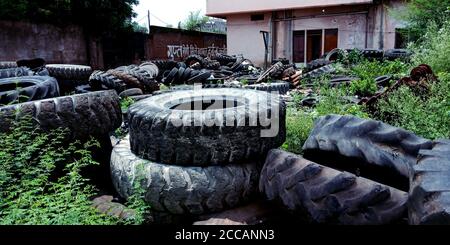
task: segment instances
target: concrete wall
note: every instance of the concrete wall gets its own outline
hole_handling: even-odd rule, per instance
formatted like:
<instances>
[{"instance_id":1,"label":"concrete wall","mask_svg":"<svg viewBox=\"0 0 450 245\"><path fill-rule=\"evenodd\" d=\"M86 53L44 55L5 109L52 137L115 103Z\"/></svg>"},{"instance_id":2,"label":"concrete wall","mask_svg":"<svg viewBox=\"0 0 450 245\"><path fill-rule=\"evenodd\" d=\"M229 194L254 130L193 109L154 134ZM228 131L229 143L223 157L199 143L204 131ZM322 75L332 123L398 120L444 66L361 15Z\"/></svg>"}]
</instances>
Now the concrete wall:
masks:
<instances>
[{"instance_id":1,"label":"concrete wall","mask_svg":"<svg viewBox=\"0 0 450 245\"><path fill-rule=\"evenodd\" d=\"M171 28L152 26L149 38L147 52L148 59L167 59L174 55L174 60L182 60L190 54L188 53L194 53L198 52L203 53L204 51L214 55L218 52L222 52L222 50L226 49L226 45L227 39L225 34L221 34L193 31L189 31Z\"/></svg>"},{"instance_id":2,"label":"concrete wall","mask_svg":"<svg viewBox=\"0 0 450 245\"><path fill-rule=\"evenodd\" d=\"M61 63L84 64L89 63L86 41L82 28L75 26L71 26L60 28L52 25L42 24L37 24L22 22L0 21L0 60L7 61L15 61L21 59L26 59L39 57L44 59L49 63Z\"/></svg>"},{"instance_id":3,"label":"concrete wall","mask_svg":"<svg viewBox=\"0 0 450 245\"><path fill-rule=\"evenodd\" d=\"M227 19L227 42L228 54L242 54L246 58L250 59L254 63L261 66L264 62L265 47L263 37L260 31L270 31L270 22L271 14L266 13L263 21L250 21L250 15L246 14L229 16Z\"/></svg>"}]
</instances>

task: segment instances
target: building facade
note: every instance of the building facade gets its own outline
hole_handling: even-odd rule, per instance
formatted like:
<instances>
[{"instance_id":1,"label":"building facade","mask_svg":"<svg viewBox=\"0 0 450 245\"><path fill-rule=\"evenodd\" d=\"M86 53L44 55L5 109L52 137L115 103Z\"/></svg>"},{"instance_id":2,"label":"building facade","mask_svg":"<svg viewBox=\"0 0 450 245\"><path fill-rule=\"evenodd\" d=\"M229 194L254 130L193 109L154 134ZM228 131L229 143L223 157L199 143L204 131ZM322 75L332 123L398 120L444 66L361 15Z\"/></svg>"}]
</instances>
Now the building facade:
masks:
<instances>
[{"instance_id":1,"label":"building facade","mask_svg":"<svg viewBox=\"0 0 450 245\"><path fill-rule=\"evenodd\" d=\"M250 59L255 63L260 65L264 63L265 51L265 45L261 31L269 33L268 47L269 59L286 58L296 63L306 63L321 56L325 53L335 48L351 49L356 48L366 48L383 49L400 48L404 42L404 36L400 33L405 24L392 17L392 11L404 7L404 1L400 0L254 0L240 1L236 0L207 0L207 15L227 19L227 46L229 54L241 54Z\"/></svg>"}]
</instances>

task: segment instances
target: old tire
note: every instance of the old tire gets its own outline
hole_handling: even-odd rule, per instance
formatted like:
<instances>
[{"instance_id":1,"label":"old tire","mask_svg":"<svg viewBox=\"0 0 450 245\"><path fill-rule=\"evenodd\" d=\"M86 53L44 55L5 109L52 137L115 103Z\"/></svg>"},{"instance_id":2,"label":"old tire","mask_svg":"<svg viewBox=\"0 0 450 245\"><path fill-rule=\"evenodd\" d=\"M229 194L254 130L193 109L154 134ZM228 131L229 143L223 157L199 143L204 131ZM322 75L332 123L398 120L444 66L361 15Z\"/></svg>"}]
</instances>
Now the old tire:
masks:
<instances>
[{"instance_id":1,"label":"old tire","mask_svg":"<svg viewBox=\"0 0 450 245\"><path fill-rule=\"evenodd\" d=\"M189 67L198 62L201 66L201 68L206 68L206 67L208 64L207 60L201 56L199 55L189 55L185 60L185 65Z\"/></svg>"},{"instance_id":2,"label":"old tire","mask_svg":"<svg viewBox=\"0 0 450 245\"><path fill-rule=\"evenodd\" d=\"M0 69L15 68L17 67L17 63L12 61L0 61Z\"/></svg>"},{"instance_id":3,"label":"old tire","mask_svg":"<svg viewBox=\"0 0 450 245\"><path fill-rule=\"evenodd\" d=\"M89 66L78 65L60 64L47 64L46 67L52 77L63 80L78 81L83 81L88 79L92 72L92 68Z\"/></svg>"},{"instance_id":4,"label":"old tire","mask_svg":"<svg viewBox=\"0 0 450 245\"><path fill-rule=\"evenodd\" d=\"M362 164L367 164L388 169L408 179L412 172L412 168L415 164L420 149L430 149L432 145L431 141L421 138L406 130L388 125L378 121L362 119L352 116L329 115L320 118L316 121L315 126L309 137L303 147L306 157L309 153L314 154L323 154L327 152L335 153L347 157L359 159Z\"/></svg>"},{"instance_id":5,"label":"old tire","mask_svg":"<svg viewBox=\"0 0 450 245\"><path fill-rule=\"evenodd\" d=\"M270 200L278 200L286 208L300 214L310 222L317 223L355 225L373 225L388 224L396 222L406 214L408 194L398 190L346 172L342 172L314 163L296 155L279 150L271 150L261 173L259 189Z\"/></svg>"},{"instance_id":6,"label":"old tire","mask_svg":"<svg viewBox=\"0 0 450 245\"><path fill-rule=\"evenodd\" d=\"M196 167L189 167L169 166L142 159L133 154L130 149L129 137L127 137L114 147L111 157L111 172L114 185L119 194L124 198L128 198L133 193L135 186L144 186L145 190L145 200L151 207L155 211L174 214L196 215L215 212L234 207L247 200L255 194L257 190L259 171L256 163L250 163L243 165L213 166L204 168Z\"/></svg>"},{"instance_id":7,"label":"old tire","mask_svg":"<svg viewBox=\"0 0 450 245\"><path fill-rule=\"evenodd\" d=\"M409 217L410 224L419 225L427 224L428 225L450 225L450 188L449 184L450 172L450 140L437 140L431 150L421 150L419 154L417 165L414 166L414 172L410 179Z\"/></svg>"},{"instance_id":8,"label":"old tire","mask_svg":"<svg viewBox=\"0 0 450 245\"><path fill-rule=\"evenodd\" d=\"M126 84L124 81L110 73L102 71L94 71L91 75L89 79L89 85L94 89L99 89L103 86L107 87L109 89L113 89L117 91L119 93L125 90L126 90Z\"/></svg>"},{"instance_id":9,"label":"old tire","mask_svg":"<svg viewBox=\"0 0 450 245\"><path fill-rule=\"evenodd\" d=\"M42 129L47 130L59 128L63 128L68 129L71 136L78 139L85 139L91 136L102 136L120 127L122 123L122 116L120 106L119 98L116 92L110 90L76 95L36 101L19 104L10 106L0 107L0 130L3 132L9 131L12 125L12 121L26 116L30 116L34 119L33 122L37 123ZM20 112L16 115L17 110Z\"/></svg>"},{"instance_id":10,"label":"old tire","mask_svg":"<svg viewBox=\"0 0 450 245\"><path fill-rule=\"evenodd\" d=\"M220 165L232 163L240 163L263 156L271 149L279 147L284 143L286 135L285 123L286 111L284 102L277 96L259 91L240 89L202 89L194 90L180 91L158 95L135 104L129 108L130 122L131 148L134 153L142 158L167 164L198 166ZM202 106L216 105L210 110L200 110L194 111L190 109L191 102L203 100ZM266 137L260 137L271 127L279 127L278 132ZM258 113L266 114L273 106L274 111L265 121L262 116L256 121ZM218 109L218 104L222 105L226 101L233 103L231 107L223 109ZM180 108L180 110L172 110L179 105L188 106L190 108ZM265 122L268 126L262 126Z\"/></svg>"},{"instance_id":11,"label":"old tire","mask_svg":"<svg viewBox=\"0 0 450 245\"><path fill-rule=\"evenodd\" d=\"M0 79L6 78L17 77L29 76L33 76L33 72L28 68L26 67L16 67L18 68L14 68L0 69Z\"/></svg>"},{"instance_id":12,"label":"old tire","mask_svg":"<svg viewBox=\"0 0 450 245\"><path fill-rule=\"evenodd\" d=\"M246 89L252 89L256 90L263 91L270 93L276 92L280 94L284 95L288 93L290 88L290 84L286 82L271 82L273 83L261 84L254 84L245 86Z\"/></svg>"},{"instance_id":13,"label":"old tire","mask_svg":"<svg viewBox=\"0 0 450 245\"><path fill-rule=\"evenodd\" d=\"M306 78L317 78L323 75L327 74L331 74L335 72L336 71L333 65L328 65L315 69L307 73L302 77Z\"/></svg>"},{"instance_id":14,"label":"old tire","mask_svg":"<svg viewBox=\"0 0 450 245\"><path fill-rule=\"evenodd\" d=\"M104 90L108 90L108 88L104 86L103 86L99 89L95 89L93 88L89 85L80 85L75 88L75 93L77 94L81 94L94 92Z\"/></svg>"},{"instance_id":15,"label":"old tire","mask_svg":"<svg viewBox=\"0 0 450 245\"><path fill-rule=\"evenodd\" d=\"M134 89L129 89L124 91L119 94L119 97L123 99L124 98L134 96L138 96L143 95L143 91L141 89L137 88L132 88Z\"/></svg>"},{"instance_id":16,"label":"old tire","mask_svg":"<svg viewBox=\"0 0 450 245\"><path fill-rule=\"evenodd\" d=\"M388 60L392 60L401 59L405 60L410 58L412 54L411 51L410 51L406 49L388 49L390 50L386 50L384 54L384 58Z\"/></svg>"},{"instance_id":17,"label":"old tire","mask_svg":"<svg viewBox=\"0 0 450 245\"><path fill-rule=\"evenodd\" d=\"M27 76L25 77L16 77L0 79L0 105L7 105L13 103L21 103L31 101L44 99L48 98L59 97L59 89L57 81L53 77L37 76Z\"/></svg>"},{"instance_id":18,"label":"old tire","mask_svg":"<svg viewBox=\"0 0 450 245\"><path fill-rule=\"evenodd\" d=\"M308 63L306 67L306 72L308 72L319 68L324 66L332 64L331 63L331 61L323 59L317 59Z\"/></svg>"}]
</instances>

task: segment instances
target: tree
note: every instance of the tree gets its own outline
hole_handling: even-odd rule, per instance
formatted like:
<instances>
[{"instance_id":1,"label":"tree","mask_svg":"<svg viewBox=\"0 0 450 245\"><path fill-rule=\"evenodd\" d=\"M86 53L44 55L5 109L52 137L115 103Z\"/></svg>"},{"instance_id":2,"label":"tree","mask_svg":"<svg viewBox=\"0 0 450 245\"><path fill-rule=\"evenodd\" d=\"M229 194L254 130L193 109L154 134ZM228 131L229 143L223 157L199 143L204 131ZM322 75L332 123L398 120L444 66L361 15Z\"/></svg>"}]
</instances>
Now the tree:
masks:
<instances>
[{"instance_id":1,"label":"tree","mask_svg":"<svg viewBox=\"0 0 450 245\"><path fill-rule=\"evenodd\" d=\"M418 37L423 36L427 30L428 26L433 22L439 29L443 26L446 21L450 19L450 0L411 0L407 3L405 8L398 11L393 11L394 15L395 15L400 19L405 21L410 32L411 32Z\"/></svg>"},{"instance_id":2,"label":"tree","mask_svg":"<svg viewBox=\"0 0 450 245\"><path fill-rule=\"evenodd\" d=\"M136 15L133 11L133 5L138 4L139 0L48 0L0 0L0 19L7 20L26 20L36 22L44 22L58 25L77 24L82 26L87 32L96 33L111 32L125 28L132 29L131 20Z\"/></svg>"},{"instance_id":3,"label":"tree","mask_svg":"<svg viewBox=\"0 0 450 245\"><path fill-rule=\"evenodd\" d=\"M200 10L198 10L194 12L190 12L188 17L187 18L182 24L182 28L188 30L197 31L201 31L203 25L207 23L209 21L209 17L201 15Z\"/></svg>"},{"instance_id":4,"label":"tree","mask_svg":"<svg viewBox=\"0 0 450 245\"><path fill-rule=\"evenodd\" d=\"M133 31L135 32L148 33L148 28L145 26L143 26L138 23L134 21L131 24Z\"/></svg>"}]
</instances>

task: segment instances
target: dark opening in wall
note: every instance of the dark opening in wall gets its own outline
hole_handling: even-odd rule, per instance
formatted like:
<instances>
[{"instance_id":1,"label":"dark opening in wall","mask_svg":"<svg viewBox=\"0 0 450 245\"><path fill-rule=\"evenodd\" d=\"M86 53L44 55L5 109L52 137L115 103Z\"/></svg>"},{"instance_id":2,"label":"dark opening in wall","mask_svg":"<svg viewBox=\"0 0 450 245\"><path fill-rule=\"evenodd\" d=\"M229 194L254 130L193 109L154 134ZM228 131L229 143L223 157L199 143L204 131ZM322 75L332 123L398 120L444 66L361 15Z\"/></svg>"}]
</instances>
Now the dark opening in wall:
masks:
<instances>
[{"instance_id":1,"label":"dark opening in wall","mask_svg":"<svg viewBox=\"0 0 450 245\"><path fill-rule=\"evenodd\" d=\"M251 15L251 21L260 21L264 20L264 14L255 14Z\"/></svg>"}]
</instances>

